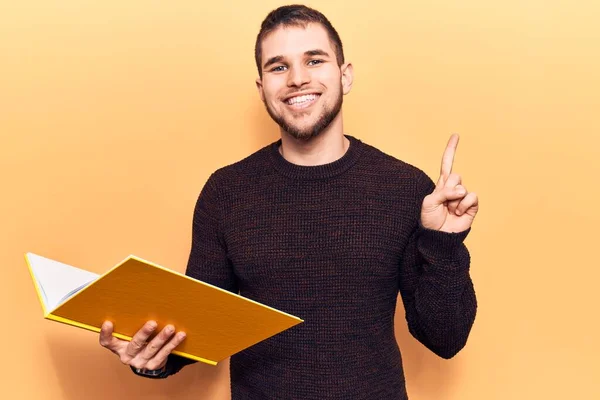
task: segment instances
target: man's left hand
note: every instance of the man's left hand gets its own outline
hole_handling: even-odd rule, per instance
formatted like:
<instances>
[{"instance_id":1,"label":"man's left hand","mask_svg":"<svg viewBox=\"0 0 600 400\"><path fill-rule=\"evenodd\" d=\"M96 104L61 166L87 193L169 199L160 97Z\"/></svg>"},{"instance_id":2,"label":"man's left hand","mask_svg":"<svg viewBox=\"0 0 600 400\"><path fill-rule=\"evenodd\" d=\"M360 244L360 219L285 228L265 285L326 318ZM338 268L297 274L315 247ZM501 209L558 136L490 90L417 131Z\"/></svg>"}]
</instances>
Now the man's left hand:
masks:
<instances>
[{"instance_id":1,"label":"man's left hand","mask_svg":"<svg viewBox=\"0 0 600 400\"><path fill-rule=\"evenodd\" d=\"M444 153L441 166L441 173L435 188L433 192L425 197L422 204L421 213L421 223L424 227L429 229L452 233L461 232L470 228L477 213L479 208L477 195L473 192L469 193L463 184L460 175L452 172L452 168L455 154L459 139L458 135L454 133L450 138Z\"/></svg>"}]
</instances>

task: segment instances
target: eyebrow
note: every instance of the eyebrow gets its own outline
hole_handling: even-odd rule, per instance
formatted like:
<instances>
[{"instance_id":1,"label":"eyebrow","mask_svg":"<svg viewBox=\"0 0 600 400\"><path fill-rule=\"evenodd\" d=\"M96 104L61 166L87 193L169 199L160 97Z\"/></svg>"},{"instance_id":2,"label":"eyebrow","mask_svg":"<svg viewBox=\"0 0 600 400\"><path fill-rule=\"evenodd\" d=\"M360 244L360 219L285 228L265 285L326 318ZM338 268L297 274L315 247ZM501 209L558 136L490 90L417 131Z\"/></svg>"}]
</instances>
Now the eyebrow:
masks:
<instances>
[{"instance_id":1,"label":"eyebrow","mask_svg":"<svg viewBox=\"0 0 600 400\"><path fill-rule=\"evenodd\" d=\"M315 49L313 50L309 50L304 53L305 56L319 56L330 57L328 53L326 51L319 49ZM284 56L280 55L269 58L267 61L263 66L263 70L274 64L280 62L284 59Z\"/></svg>"}]
</instances>

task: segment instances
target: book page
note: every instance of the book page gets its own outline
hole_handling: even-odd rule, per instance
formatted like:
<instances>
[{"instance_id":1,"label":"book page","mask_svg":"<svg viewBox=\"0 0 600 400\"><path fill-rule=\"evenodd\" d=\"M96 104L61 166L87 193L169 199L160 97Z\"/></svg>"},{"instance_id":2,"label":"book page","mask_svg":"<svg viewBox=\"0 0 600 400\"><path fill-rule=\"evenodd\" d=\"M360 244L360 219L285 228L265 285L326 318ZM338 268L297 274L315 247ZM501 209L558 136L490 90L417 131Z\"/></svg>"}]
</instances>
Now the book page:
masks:
<instances>
[{"instance_id":1,"label":"book page","mask_svg":"<svg viewBox=\"0 0 600 400\"><path fill-rule=\"evenodd\" d=\"M67 299L68 297L98 278L98 274L87 271L50 259L31 253L26 254L34 276L40 288L44 302L44 306L47 312L50 312Z\"/></svg>"}]
</instances>

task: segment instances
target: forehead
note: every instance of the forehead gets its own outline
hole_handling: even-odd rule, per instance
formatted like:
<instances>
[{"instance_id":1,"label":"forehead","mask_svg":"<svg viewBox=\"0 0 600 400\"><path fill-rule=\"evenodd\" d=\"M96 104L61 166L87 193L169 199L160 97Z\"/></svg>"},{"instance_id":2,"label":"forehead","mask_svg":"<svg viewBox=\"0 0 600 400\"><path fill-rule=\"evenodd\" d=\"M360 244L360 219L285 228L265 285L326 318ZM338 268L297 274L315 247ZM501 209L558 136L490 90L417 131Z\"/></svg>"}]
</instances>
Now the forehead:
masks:
<instances>
[{"instance_id":1,"label":"forehead","mask_svg":"<svg viewBox=\"0 0 600 400\"><path fill-rule=\"evenodd\" d=\"M334 57L334 51L326 29L320 24L309 23L306 27L298 26L279 27L264 38L262 44L262 57L263 61L276 56L291 57L304 54L304 52L311 50L320 49L325 51Z\"/></svg>"}]
</instances>

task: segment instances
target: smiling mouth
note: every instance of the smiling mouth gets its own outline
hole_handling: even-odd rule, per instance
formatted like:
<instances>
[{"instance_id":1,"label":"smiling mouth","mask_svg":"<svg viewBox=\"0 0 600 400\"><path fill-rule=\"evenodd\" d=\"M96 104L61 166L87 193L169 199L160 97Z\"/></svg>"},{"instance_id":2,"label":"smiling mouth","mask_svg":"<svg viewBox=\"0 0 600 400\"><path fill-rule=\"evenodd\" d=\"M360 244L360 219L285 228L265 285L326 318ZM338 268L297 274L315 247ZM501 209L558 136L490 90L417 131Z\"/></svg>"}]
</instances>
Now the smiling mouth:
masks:
<instances>
[{"instance_id":1,"label":"smiling mouth","mask_svg":"<svg viewBox=\"0 0 600 400\"><path fill-rule=\"evenodd\" d=\"M294 109L303 109L309 107L316 102L316 101L320 96L320 94L307 94L305 95L295 96L284 101L287 105Z\"/></svg>"}]
</instances>

